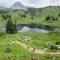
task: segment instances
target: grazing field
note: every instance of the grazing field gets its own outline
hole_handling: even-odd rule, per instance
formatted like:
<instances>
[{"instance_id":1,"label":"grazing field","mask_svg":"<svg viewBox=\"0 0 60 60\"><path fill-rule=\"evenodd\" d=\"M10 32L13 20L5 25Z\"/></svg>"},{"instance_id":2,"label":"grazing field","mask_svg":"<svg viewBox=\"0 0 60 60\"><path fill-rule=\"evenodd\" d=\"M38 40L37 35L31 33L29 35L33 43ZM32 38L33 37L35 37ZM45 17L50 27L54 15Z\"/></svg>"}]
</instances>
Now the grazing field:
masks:
<instances>
[{"instance_id":1,"label":"grazing field","mask_svg":"<svg viewBox=\"0 0 60 60\"><path fill-rule=\"evenodd\" d=\"M47 34L41 34L41 33L17 33L17 34L13 34L11 35L11 34L7 34L4 30L0 30L0 46L1 48L0 48L0 58L1 58L1 60L3 60L3 59L8 59L11 58L13 60L15 58L15 60L17 60L18 59L19 60L19 59L25 59L25 56L27 59L30 60L31 58L36 56L38 58L42 60L45 60L45 59L47 60L50 59L50 60L53 60L54 57L56 60L59 60L60 59L60 55L57 55L55 56L55 55L49 55L49 56L47 54L42 54L42 55L41 54L34 54L33 52L30 52L23 48L23 47L15 43L12 43L12 42L17 40L21 38L21 39L24 39L24 37L29 37L30 40L28 40L24 42L24 41L22 40L24 44L27 44L27 46L30 46L37 49L41 49L44 50L44 48L46 48L44 43L50 43L51 42L53 45L56 41L60 41L60 34L59 33L51 33L51 32ZM22 58L22 56L24 57ZM7 49L7 52L6 49ZM12 43L12 44L11 43ZM7 48L8 48L8 49ZM47 56L48 56L48 57Z\"/></svg>"},{"instance_id":2,"label":"grazing field","mask_svg":"<svg viewBox=\"0 0 60 60\"><path fill-rule=\"evenodd\" d=\"M14 37L18 35L13 35L10 37L11 36L7 34L1 30L0 31L0 58L1 60L8 59L9 59L9 58L13 60L15 57L15 60L20 59L21 58L23 59L21 60L25 59L25 56L27 56L31 58L32 53L31 53L27 51L25 51L27 50L21 47L21 46L16 44L16 43L11 44L13 45L8 45L10 44L17 39L17 38ZM12 42L10 42L11 40ZM7 52L6 50L7 48ZM22 58L22 57L23 57L24 58Z\"/></svg>"}]
</instances>

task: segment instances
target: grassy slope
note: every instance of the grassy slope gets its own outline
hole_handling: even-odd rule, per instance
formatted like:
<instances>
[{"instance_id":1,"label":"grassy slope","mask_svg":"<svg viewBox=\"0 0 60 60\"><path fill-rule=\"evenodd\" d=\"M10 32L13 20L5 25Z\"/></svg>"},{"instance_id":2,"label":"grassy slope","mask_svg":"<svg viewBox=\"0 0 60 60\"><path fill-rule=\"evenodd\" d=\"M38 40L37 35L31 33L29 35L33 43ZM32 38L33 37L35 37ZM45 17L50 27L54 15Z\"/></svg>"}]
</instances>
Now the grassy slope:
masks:
<instances>
[{"instance_id":1,"label":"grassy slope","mask_svg":"<svg viewBox=\"0 0 60 60\"><path fill-rule=\"evenodd\" d=\"M59 26L60 28L60 17L58 17L58 15L60 12L60 7L47 7L40 10L38 9L34 12L36 12L36 15L35 15L33 20L31 19L31 15L30 14L26 14L27 17L26 18L22 18L19 16L19 12L21 15L24 14L24 11L9 12L8 14L11 14L13 20L16 20L18 24L20 21L20 23L23 22L27 23L28 22L39 23L47 25L55 26ZM53 21L50 23L46 21L45 20L46 15L47 16L50 15L58 18L58 21ZM3 20L0 14L0 22L6 22L6 20Z\"/></svg>"},{"instance_id":2,"label":"grassy slope","mask_svg":"<svg viewBox=\"0 0 60 60\"><path fill-rule=\"evenodd\" d=\"M33 47L41 49L45 48L44 42L45 43L49 43L50 41L53 45L56 41L59 41L60 39L60 34L58 33L51 33L47 34L37 33L20 33L19 36L21 37L25 37L26 36L31 38L31 41L26 42L27 44Z\"/></svg>"},{"instance_id":3,"label":"grassy slope","mask_svg":"<svg viewBox=\"0 0 60 60\"><path fill-rule=\"evenodd\" d=\"M3 32L3 35L0 31L1 39L0 37L0 42L1 42L5 43L4 42L8 43L8 41L13 40L17 40L17 38L22 38L20 37L24 38L26 36L31 38L31 41L26 42L27 44L37 48L43 49L44 47L44 43L43 45L44 41L46 43L51 42L52 44L55 43L55 42L60 40L60 34L58 33L50 33L46 34L38 33L18 33L14 35L7 35L6 33L4 34ZM5 39L4 40L4 38L5 38Z\"/></svg>"},{"instance_id":4,"label":"grassy slope","mask_svg":"<svg viewBox=\"0 0 60 60\"><path fill-rule=\"evenodd\" d=\"M8 57L13 56L11 57L16 56L20 58L20 56L26 56L31 57L31 53L30 53L20 46L16 44L11 45L13 46L8 46L8 42L11 40L16 40L16 36L18 35L12 35L10 38L10 35L9 35L4 32L2 31L4 30L0 30L0 56L1 60L4 59L5 59L6 55L7 57L10 56ZM13 52L9 53L4 52L7 47L9 47L13 50L11 51ZM6 43L7 44L2 44L2 43Z\"/></svg>"},{"instance_id":5,"label":"grassy slope","mask_svg":"<svg viewBox=\"0 0 60 60\"><path fill-rule=\"evenodd\" d=\"M53 33L49 34L51 33L47 34L35 33L19 33L11 35L10 34L6 34L5 31L1 30L0 31L0 43L7 43L11 40L16 40L17 38L21 38L22 36L22 38L26 36L32 38L30 39L32 40L25 43L29 45L36 48L43 49L44 47L43 42L52 42L53 43L60 40L60 34L56 33ZM1 60L4 59L5 59L6 56L10 56L8 57L12 56L18 56L16 57L17 59L16 60L18 59L19 60L18 57L19 56L28 56L29 57L34 56L32 53L30 53L20 46L16 44L11 45L13 46L9 46L12 50L12 51L13 52L9 53L4 52L5 48L8 47L8 45L6 44L0 44L0 48L1 46L0 51L0 56ZM34 55L38 57L39 57L39 58L44 60L45 59L49 60L46 58L46 55ZM36 45L36 41L37 43L39 45ZM28 43L29 43L30 44L28 44ZM31 54L32 54L32 55L31 56ZM13 58L14 57L12 57L12 58ZM20 58L21 57L19 57L19 58ZM52 60L52 59L51 58L51 60ZM59 59L58 58L58 60L59 60Z\"/></svg>"}]
</instances>

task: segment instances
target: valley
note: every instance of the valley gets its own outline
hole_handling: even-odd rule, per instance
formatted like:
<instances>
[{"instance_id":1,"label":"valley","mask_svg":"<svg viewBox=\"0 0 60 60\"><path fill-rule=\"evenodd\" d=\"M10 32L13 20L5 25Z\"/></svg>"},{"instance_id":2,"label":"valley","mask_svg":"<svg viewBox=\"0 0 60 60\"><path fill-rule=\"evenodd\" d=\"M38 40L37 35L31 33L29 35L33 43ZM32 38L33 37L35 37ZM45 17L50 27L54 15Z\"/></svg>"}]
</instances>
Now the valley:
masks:
<instances>
[{"instance_id":1,"label":"valley","mask_svg":"<svg viewBox=\"0 0 60 60\"><path fill-rule=\"evenodd\" d=\"M10 9L12 8L12 7L9 9L5 11L5 10L0 10L0 12L2 11L2 13L0 13L0 47L1 47L0 50L0 59L3 60L32 60L33 58L37 58L37 60L60 60L60 7L58 6L50 6L42 8L34 8L30 7L24 8L24 5L23 8L25 9L20 9L19 8L20 7L21 7L22 3L21 6L20 3L18 4L18 1L17 4L16 3L13 5L14 8L14 9ZM19 5L20 6L17 6L16 7L18 7L18 8L18 9L15 9L16 8L14 6L16 5Z\"/></svg>"}]
</instances>

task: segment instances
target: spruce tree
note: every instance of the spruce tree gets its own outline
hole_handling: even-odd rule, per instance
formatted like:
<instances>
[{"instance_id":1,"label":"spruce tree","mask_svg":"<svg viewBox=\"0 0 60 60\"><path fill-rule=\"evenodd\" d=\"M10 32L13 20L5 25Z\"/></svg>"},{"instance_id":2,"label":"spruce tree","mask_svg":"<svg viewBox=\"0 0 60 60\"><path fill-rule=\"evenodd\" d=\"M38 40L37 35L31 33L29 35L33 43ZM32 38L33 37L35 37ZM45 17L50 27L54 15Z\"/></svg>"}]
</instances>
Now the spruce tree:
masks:
<instances>
[{"instance_id":1,"label":"spruce tree","mask_svg":"<svg viewBox=\"0 0 60 60\"><path fill-rule=\"evenodd\" d=\"M15 20L14 27L14 33L18 32L17 31L16 21Z\"/></svg>"},{"instance_id":2,"label":"spruce tree","mask_svg":"<svg viewBox=\"0 0 60 60\"><path fill-rule=\"evenodd\" d=\"M6 32L11 34L15 34L17 31L16 24L13 23L11 19L9 19L6 25Z\"/></svg>"}]
</instances>

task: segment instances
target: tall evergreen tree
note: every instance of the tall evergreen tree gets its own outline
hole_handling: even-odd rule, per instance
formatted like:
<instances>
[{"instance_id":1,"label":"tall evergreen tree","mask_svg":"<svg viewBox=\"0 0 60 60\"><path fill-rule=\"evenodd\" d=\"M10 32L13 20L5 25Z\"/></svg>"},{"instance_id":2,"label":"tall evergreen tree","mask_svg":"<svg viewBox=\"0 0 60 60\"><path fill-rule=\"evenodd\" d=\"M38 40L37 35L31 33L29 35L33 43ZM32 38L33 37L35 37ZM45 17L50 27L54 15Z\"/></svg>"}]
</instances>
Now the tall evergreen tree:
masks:
<instances>
[{"instance_id":1,"label":"tall evergreen tree","mask_svg":"<svg viewBox=\"0 0 60 60\"><path fill-rule=\"evenodd\" d=\"M8 33L15 34L17 31L16 24L13 23L11 19L9 19L6 25L6 32Z\"/></svg>"},{"instance_id":2,"label":"tall evergreen tree","mask_svg":"<svg viewBox=\"0 0 60 60\"><path fill-rule=\"evenodd\" d=\"M18 32L17 31L16 21L15 19L14 28L14 33Z\"/></svg>"}]
</instances>

